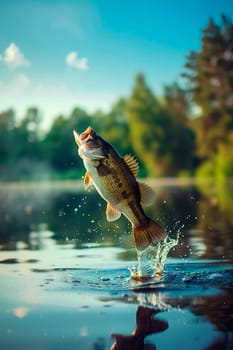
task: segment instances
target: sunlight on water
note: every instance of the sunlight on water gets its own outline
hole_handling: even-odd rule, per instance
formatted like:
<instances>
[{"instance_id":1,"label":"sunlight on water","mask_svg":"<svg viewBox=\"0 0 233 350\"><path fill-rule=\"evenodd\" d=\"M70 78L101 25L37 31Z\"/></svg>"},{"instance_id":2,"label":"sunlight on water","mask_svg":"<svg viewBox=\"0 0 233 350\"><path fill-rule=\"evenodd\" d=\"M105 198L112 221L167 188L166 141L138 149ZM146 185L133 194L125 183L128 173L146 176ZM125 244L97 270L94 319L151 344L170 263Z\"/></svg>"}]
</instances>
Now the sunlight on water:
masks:
<instances>
[{"instance_id":1,"label":"sunlight on water","mask_svg":"<svg viewBox=\"0 0 233 350\"><path fill-rule=\"evenodd\" d=\"M143 280L159 276L163 273L166 260L167 256L171 249L175 247L178 243L180 235L180 231L179 229L173 237L168 235L163 241L159 242L154 246L150 246L144 251L137 251L138 266L130 268L131 276L133 279L139 280Z\"/></svg>"}]
</instances>

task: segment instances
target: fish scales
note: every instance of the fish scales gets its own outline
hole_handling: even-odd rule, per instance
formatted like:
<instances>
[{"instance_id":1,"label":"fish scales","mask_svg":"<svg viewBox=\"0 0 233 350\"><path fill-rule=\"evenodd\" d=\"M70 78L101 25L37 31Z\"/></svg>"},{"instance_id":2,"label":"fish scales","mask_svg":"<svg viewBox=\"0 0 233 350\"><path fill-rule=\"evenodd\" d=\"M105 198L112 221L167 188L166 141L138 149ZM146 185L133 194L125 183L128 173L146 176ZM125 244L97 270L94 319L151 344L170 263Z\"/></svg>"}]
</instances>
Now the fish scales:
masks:
<instances>
[{"instance_id":1,"label":"fish scales","mask_svg":"<svg viewBox=\"0 0 233 350\"><path fill-rule=\"evenodd\" d=\"M133 229L133 234L136 248L140 250L146 249L150 244L158 242L166 237L166 232L159 224L145 215L141 203L147 203L151 202L152 194L152 190L147 186L141 183L138 183L135 176L138 169L138 164L132 156L128 155L122 158L112 146L104 140L90 127L80 135L74 130L75 140L78 146L78 152L83 161L87 172L84 179L85 186L88 187L91 183L95 186L98 192L107 202L106 214L108 221L113 221L119 219L121 213L131 222Z\"/></svg>"},{"instance_id":2,"label":"fish scales","mask_svg":"<svg viewBox=\"0 0 233 350\"><path fill-rule=\"evenodd\" d=\"M110 202L119 209L123 210L126 217L132 220L133 217L134 222L140 222L143 216L140 203L140 192L136 181L130 170L127 166L123 159L117 157L114 150L110 149L108 156L109 157L99 161L94 166L89 160L85 160L85 164L87 169L95 180L94 184L97 190L101 195L104 199Z\"/></svg>"}]
</instances>

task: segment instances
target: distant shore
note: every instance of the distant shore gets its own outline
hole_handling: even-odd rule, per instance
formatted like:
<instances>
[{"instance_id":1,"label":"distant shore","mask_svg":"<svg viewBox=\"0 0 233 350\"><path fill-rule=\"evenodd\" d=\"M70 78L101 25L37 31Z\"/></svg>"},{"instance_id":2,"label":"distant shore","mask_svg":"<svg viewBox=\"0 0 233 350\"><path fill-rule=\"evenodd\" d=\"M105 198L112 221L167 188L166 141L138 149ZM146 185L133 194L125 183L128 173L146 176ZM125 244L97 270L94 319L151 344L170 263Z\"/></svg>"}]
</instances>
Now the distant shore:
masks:
<instances>
[{"instance_id":1,"label":"distant shore","mask_svg":"<svg viewBox=\"0 0 233 350\"><path fill-rule=\"evenodd\" d=\"M28 188L26 189L38 190L42 189L42 190L46 189L50 190L59 190L63 189L70 190L84 190L83 182L82 178L77 180L58 180L52 181L54 180L34 181L22 181L16 182L18 181L8 182L0 182L0 190L18 190ZM206 179L188 178L174 178L168 177L170 178L155 178L157 179L151 178L139 179L140 181L144 181L152 187L158 187L163 186L161 187L178 186L189 186L199 184L203 184L213 182L215 180L207 178Z\"/></svg>"}]
</instances>

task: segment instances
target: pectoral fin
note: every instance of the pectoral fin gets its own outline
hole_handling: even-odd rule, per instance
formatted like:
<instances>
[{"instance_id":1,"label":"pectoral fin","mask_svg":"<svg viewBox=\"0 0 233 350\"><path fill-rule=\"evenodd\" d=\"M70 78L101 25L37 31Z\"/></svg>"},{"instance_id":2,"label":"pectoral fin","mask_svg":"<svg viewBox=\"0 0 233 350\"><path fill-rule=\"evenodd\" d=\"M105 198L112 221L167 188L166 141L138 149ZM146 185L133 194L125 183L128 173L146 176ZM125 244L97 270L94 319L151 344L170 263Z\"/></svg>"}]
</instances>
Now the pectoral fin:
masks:
<instances>
[{"instance_id":1,"label":"pectoral fin","mask_svg":"<svg viewBox=\"0 0 233 350\"><path fill-rule=\"evenodd\" d=\"M107 204L106 213L107 221L111 222L116 220L120 218L121 214L121 213L118 209L113 206L108 202Z\"/></svg>"},{"instance_id":2,"label":"pectoral fin","mask_svg":"<svg viewBox=\"0 0 233 350\"><path fill-rule=\"evenodd\" d=\"M88 190L89 186L91 186L92 182L92 178L89 172L86 172L85 176L84 177L84 184L86 190L87 188Z\"/></svg>"},{"instance_id":3,"label":"pectoral fin","mask_svg":"<svg viewBox=\"0 0 233 350\"><path fill-rule=\"evenodd\" d=\"M144 183L140 182L138 182L139 188L140 188L141 200L142 205L148 206L152 205L155 199L155 194L153 190L152 190L150 186L149 186Z\"/></svg>"}]
</instances>

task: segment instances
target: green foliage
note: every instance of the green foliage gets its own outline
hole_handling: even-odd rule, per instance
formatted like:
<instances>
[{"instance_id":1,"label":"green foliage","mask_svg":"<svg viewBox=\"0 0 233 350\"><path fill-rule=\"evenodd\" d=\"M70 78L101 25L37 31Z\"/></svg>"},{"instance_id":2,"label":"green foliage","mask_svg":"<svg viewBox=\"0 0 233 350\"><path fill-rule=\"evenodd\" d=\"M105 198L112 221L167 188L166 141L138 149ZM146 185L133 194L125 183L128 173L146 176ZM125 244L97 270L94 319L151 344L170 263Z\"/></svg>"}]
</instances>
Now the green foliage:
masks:
<instances>
[{"instance_id":1,"label":"green foliage","mask_svg":"<svg viewBox=\"0 0 233 350\"><path fill-rule=\"evenodd\" d=\"M36 159L40 158L41 154L40 143L40 132L41 116L37 108L29 108L26 112L25 117L21 120L20 124L16 128L16 139L14 143L14 147L17 147L17 157L21 157L29 159Z\"/></svg>"},{"instance_id":2,"label":"green foliage","mask_svg":"<svg viewBox=\"0 0 233 350\"><path fill-rule=\"evenodd\" d=\"M131 141L136 153L140 160L149 171L149 173L154 175L158 172L156 168L155 156L158 151L158 147L162 144L158 141L161 135L161 123L164 121L160 118L157 119L157 125L154 123L159 107L158 103L149 87L148 87L142 74L136 76L135 85L127 106L127 110L129 122Z\"/></svg>"},{"instance_id":3,"label":"green foliage","mask_svg":"<svg viewBox=\"0 0 233 350\"><path fill-rule=\"evenodd\" d=\"M9 110L0 114L0 155L1 153L0 162L0 178L6 180L17 180L24 176L25 179L32 178L33 173L38 179L39 168L42 172L44 168L42 157L42 153L40 133L40 127L41 117L37 108L29 108L26 112L26 114L21 121L17 125L14 111Z\"/></svg>"},{"instance_id":4,"label":"green foliage","mask_svg":"<svg viewBox=\"0 0 233 350\"><path fill-rule=\"evenodd\" d=\"M14 140L14 135L15 119L15 115L13 110L9 110L0 114L0 165L3 166L9 163L14 157L14 146L13 148Z\"/></svg>"},{"instance_id":5,"label":"green foliage","mask_svg":"<svg viewBox=\"0 0 233 350\"><path fill-rule=\"evenodd\" d=\"M200 52L191 52L187 59L185 76L189 83L189 90L193 100L201 109L201 115L195 125L195 131L197 139L197 153L201 160L200 171L197 175L203 175L206 171L215 176L219 177L232 175L232 166L231 153L229 144L229 136L233 129L233 25L229 19L222 15L222 20L219 26L211 19L206 27L203 31L202 40L202 46Z\"/></svg>"},{"instance_id":6,"label":"green foliage","mask_svg":"<svg viewBox=\"0 0 233 350\"><path fill-rule=\"evenodd\" d=\"M67 118L61 115L56 118L53 123L43 142L44 153L45 153L50 166L53 170L60 172L66 172L70 169L75 166L82 168L81 162L77 156L77 148L74 141L72 132L75 129L80 132L87 128L91 123L91 116L83 110L79 108L75 108L72 112L70 116Z\"/></svg>"},{"instance_id":7,"label":"green foliage","mask_svg":"<svg viewBox=\"0 0 233 350\"><path fill-rule=\"evenodd\" d=\"M233 153L232 155L233 144L230 145L232 146L226 145L221 145L219 148L219 150L216 156L216 176L219 181L220 181L226 177L233 177Z\"/></svg>"},{"instance_id":8,"label":"green foliage","mask_svg":"<svg viewBox=\"0 0 233 350\"><path fill-rule=\"evenodd\" d=\"M130 132L129 129L128 119L126 111L126 107L127 101L121 97L113 106L110 112L106 114L100 114L94 116L92 125L101 136L116 146L120 153L123 155L127 153L133 153L134 151L130 142L129 135Z\"/></svg>"},{"instance_id":9,"label":"green foliage","mask_svg":"<svg viewBox=\"0 0 233 350\"><path fill-rule=\"evenodd\" d=\"M148 170L151 176L172 176L177 174L188 168L192 169L194 142L194 133L188 125L188 104L185 93L176 83L165 88L165 100L163 104L158 101L150 89L146 84L144 77L138 74L132 94L128 102L128 107L129 123L130 127L132 144L138 156Z\"/></svg>"},{"instance_id":10,"label":"green foliage","mask_svg":"<svg viewBox=\"0 0 233 350\"><path fill-rule=\"evenodd\" d=\"M113 106L110 112L106 114L100 111L90 115L80 108L75 108L69 117L60 115L55 118L50 128L42 140L40 130L41 117L38 109L30 108L23 119L17 125L13 112L9 111L1 114L0 123L0 130L6 136L1 138L2 158L2 171L1 178L12 179L47 179L74 178L75 170L78 178L84 171L82 162L77 155L77 148L73 139L72 130L76 129L79 133L83 131L90 125L108 141L114 145L122 155L129 153L136 155L140 162L140 176L155 175L165 176L177 174L190 168L192 160L193 142L193 134L188 125L188 120L185 116L186 106L185 94L177 84L167 86L163 104L159 102L146 84L143 76L139 74L136 78L136 83L131 96L128 100L121 98ZM8 161L10 165L3 171ZM17 164L13 170L12 163Z\"/></svg>"}]
</instances>

